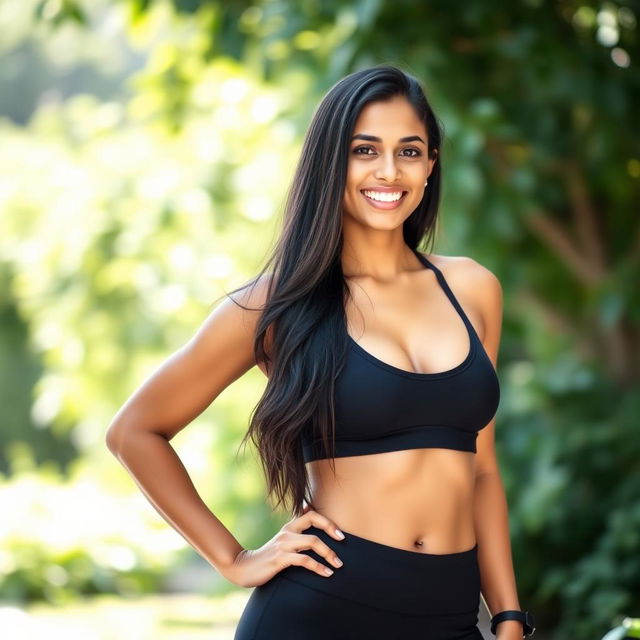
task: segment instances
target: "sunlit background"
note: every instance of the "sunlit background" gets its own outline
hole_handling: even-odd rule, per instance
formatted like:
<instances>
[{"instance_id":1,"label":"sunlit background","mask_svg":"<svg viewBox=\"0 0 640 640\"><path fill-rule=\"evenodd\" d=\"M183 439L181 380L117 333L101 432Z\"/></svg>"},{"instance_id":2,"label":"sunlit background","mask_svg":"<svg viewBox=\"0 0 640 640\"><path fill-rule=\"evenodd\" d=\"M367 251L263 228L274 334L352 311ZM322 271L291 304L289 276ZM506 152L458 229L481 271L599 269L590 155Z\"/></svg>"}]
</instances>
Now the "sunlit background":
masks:
<instances>
[{"instance_id":1,"label":"sunlit background","mask_svg":"<svg viewBox=\"0 0 640 640\"><path fill-rule=\"evenodd\" d=\"M286 193L310 117L324 92L343 75L367 65L391 62L420 77L445 128L441 220L435 253L472 256L497 274L505 291L505 315L498 371L503 391L496 427L496 444L509 503L513 553L521 605L537 614L540 640L599 640L626 617L640 616L640 225L637 212L640 192L640 83L636 3L569 0L281 1L5 0L0 3L0 636L4 640L152 640L230 639L249 592L222 579L151 506L104 444L105 429L119 407L154 368L191 337L220 296L255 275L277 234ZM235 455L266 378L254 367L172 441L204 500L246 549L261 546L290 516L270 510L254 449Z\"/></svg>"}]
</instances>

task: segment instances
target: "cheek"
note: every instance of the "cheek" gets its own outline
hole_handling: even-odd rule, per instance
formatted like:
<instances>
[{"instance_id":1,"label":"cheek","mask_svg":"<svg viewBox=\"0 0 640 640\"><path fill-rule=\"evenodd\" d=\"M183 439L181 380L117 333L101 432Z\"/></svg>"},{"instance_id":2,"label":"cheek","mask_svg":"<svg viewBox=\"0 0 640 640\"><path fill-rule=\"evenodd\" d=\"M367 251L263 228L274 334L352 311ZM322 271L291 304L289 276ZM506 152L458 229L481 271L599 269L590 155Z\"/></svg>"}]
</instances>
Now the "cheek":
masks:
<instances>
[{"instance_id":1,"label":"cheek","mask_svg":"<svg viewBox=\"0 0 640 640\"><path fill-rule=\"evenodd\" d=\"M357 171L355 168L351 168L347 173L346 184L347 189L355 189L359 182L359 176Z\"/></svg>"},{"instance_id":2,"label":"cheek","mask_svg":"<svg viewBox=\"0 0 640 640\"><path fill-rule=\"evenodd\" d=\"M357 158L351 157L348 162L347 169L347 181L352 183L355 182L360 182L370 174L373 168L370 157L369 159Z\"/></svg>"},{"instance_id":3,"label":"cheek","mask_svg":"<svg viewBox=\"0 0 640 640\"><path fill-rule=\"evenodd\" d=\"M356 173L358 172L351 170L347 173L347 177L345 185L345 199L354 199L358 195L358 191L360 187L362 180L361 176Z\"/></svg>"}]
</instances>

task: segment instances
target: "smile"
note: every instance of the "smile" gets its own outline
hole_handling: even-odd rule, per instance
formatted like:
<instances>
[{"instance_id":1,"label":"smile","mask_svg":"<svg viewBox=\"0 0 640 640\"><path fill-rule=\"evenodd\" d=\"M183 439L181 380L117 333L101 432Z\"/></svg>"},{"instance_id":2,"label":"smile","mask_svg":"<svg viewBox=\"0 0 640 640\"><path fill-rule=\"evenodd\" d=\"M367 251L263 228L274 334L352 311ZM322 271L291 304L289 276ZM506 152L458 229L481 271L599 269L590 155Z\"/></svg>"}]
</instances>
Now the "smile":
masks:
<instances>
[{"instance_id":1,"label":"smile","mask_svg":"<svg viewBox=\"0 0 640 640\"><path fill-rule=\"evenodd\" d=\"M399 200L402 197L403 193L402 191L394 192L384 192L367 190L363 190L363 194L370 198L378 201L387 202L391 202Z\"/></svg>"},{"instance_id":2,"label":"smile","mask_svg":"<svg viewBox=\"0 0 640 640\"><path fill-rule=\"evenodd\" d=\"M396 207L400 202L407 192L402 190L395 192L386 192L371 190L362 190L361 192L367 201L373 206L377 208L391 209Z\"/></svg>"}]
</instances>

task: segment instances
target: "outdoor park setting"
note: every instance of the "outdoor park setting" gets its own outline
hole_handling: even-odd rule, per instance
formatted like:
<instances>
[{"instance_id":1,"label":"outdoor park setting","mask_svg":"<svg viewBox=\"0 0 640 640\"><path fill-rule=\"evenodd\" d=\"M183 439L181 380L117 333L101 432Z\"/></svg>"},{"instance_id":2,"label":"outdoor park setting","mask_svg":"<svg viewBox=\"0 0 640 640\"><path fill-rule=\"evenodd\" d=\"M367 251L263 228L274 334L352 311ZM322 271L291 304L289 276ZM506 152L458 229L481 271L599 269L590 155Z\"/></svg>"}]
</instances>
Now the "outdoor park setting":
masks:
<instances>
[{"instance_id":1,"label":"outdoor park setting","mask_svg":"<svg viewBox=\"0 0 640 640\"><path fill-rule=\"evenodd\" d=\"M225 580L159 515L105 445L105 432L116 411L152 370L189 339L220 298L255 275L281 226L281 212L307 127L321 96L342 76L366 66L388 63L402 67L421 81L444 126L441 219L434 253L474 258L498 276L504 292L504 317L497 371L502 390L496 421L496 448L508 501L513 561L521 606L535 612L538 640L612 640L640 636L640 573L640 137L639 6L632 0L424 0L299 0L201 0L6 0L0 3L0 528L0 638L8 640L230 640L250 592ZM254 367L171 441L206 504L246 549L257 549L290 518L266 500L265 481L255 448L237 449L267 379ZM481 606L481 631L490 639L487 611Z\"/></svg>"}]
</instances>

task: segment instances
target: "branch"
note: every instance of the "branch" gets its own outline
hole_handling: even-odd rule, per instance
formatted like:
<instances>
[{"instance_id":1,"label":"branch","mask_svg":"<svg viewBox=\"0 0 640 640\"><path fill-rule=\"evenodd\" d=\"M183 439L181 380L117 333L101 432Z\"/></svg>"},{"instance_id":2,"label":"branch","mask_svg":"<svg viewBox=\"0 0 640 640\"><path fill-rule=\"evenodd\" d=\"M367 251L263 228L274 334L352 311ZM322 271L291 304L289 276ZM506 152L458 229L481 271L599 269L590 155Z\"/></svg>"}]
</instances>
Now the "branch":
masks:
<instances>
[{"instance_id":1,"label":"branch","mask_svg":"<svg viewBox=\"0 0 640 640\"><path fill-rule=\"evenodd\" d=\"M586 361L596 356L596 351L592 340L588 337L577 333L575 321L563 314L556 308L543 299L530 288L526 286L520 285L515 293L519 308L533 308L541 314L549 331L554 334L571 335L575 337L576 345L581 357Z\"/></svg>"},{"instance_id":2,"label":"branch","mask_svg":"<svg viewBox=\"0 0 640 640\"><path fill-rule=\"evenodd\" d=\"M569 158L564 168L564 172L576 228L583 249L601 272L605 271L605 253L603 244L596 220L597 216L594 210L582 172L575 159Z\"/></svg>"},{"instance_id":3,"label":"branch","mask_svg":"<svg viewBox=\"0 0 640 640\"><path fill-rule=\"evenodd\" d=\"M600 267L580 253L574 242L556 220L542 212L537 212L524 217L525 224L548 246L569 269L579 281L587 287L595 287L602 281L604 274Z\"/></svg>"}]
</instances>

